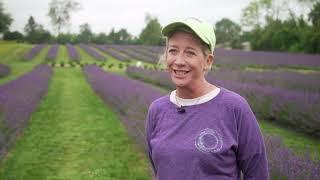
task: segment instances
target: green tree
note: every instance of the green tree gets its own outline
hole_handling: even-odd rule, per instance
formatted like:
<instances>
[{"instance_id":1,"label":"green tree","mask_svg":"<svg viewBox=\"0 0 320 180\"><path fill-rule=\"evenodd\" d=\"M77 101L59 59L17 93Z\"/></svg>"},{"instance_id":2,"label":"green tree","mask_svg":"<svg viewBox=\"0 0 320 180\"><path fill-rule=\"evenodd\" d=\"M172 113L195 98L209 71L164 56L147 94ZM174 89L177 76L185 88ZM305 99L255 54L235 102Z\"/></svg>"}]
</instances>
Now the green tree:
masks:
<instances>
[{"instance_id":1,"label":"green tree","mask_svg":"<svg viewBox=\"0 0 320 180\"><path fill-rule=\"evenodd\" d=\"M308 15L309 18L308 19L312 22L313 26L315 26L320 27L320 2L318 2L315 4L314 5L312 9Z\"/></svg>"},{"instance_id":2,"label":"green tree","mask_svg":"<svg viewBox=\"0 0 320 180\"><path fill-rule=\"evenodd\" d=\"M30 16L27 23L24 28L24 30L26 34L26 40L29 42L34 43L37 35L37 30L39 29L39 25L38 25L33 17L34 16Z\"/></svg>"},{"instance_id":3,"label":"green tree","mask_svg":"<svg viewBox=\"0 0 320 180\"><path fill-rule=\"evenodd\" d=\"M147 15L145 21L146 22L146 26L142 31L140 34L139 39L140 43L147 45L159 45L163 44L163 39L161 33L161 26L156 17L152 17L149 15Z\"/></svg>"},{"instance_id":4,"label":"green tree","mask_svg":"<svg viewBox=\"0 0 320 180\"><path fill-rule=\"evenodd\" d=\"M0 33L3 32L7 31L13 20L10 15L4 12L3 4L1 0L0 3Z\"/></svg>"},{"instance_id":5,"label":"green tree","mask_svg":"<svg viewBox=\"0 0 320 180\"><path fill-rule=\"evenodd\" d=\"M237 24L229 19L225 18L221 19L223 20L218 21L215 25L215 31L217 38L217 43L230 43L233 48L238 48L241 46L240 41L241 31L241 27Z\"/></svg>"},{"instance_id":6,"label":"green tree","mask_svg":"<svg viewBox=\"0 0 320 180\"><path fill-rule=\"evenodd\" d=\"M243 26L251 27L255 27L260 25L261 23L261 18L259 2L256 0L251 2L250 3L250 4L243 9L241 15L241 22Z\"/></svg>"},{"instance_id":7,"label":"green tree","mask_svg":"<svg viewBox=\"0 0 320 180\"><path fill-rule=\"evenodd\" d=\"M30 43L45 43L50 42L52 41L52 37L49 31L45 30L42 25L36 23L35 18L34 20L33 16L30 16L28 20L28 23L25 25L24 30L26 33L26 41Z\"/></svg>"},{"instance_id":8,"label":"green tree","mask_svg":"<svg viewBox=\"0 0 320 180\"><path fill-rule=\"evenodd\" d=\"M49 5L49 10L48 15L51 19L51 22L57 32L60 33L62 28L66 27L70 25L71 13L71 12L76 11L78 11L80 8L80 3L77 2L72 0L52 0Z\"/></svg>"},{"instance_id":9,"label":"green tree","mask_svg":"<svg viewBox=\"0 0 320 180\"><path fill-rule=\"evenodd\" d=\"M36 23L34 18L32 17L34 16L30 16L28 20L28 23L25 25L24 30L25 31L27 35L36 32L37 27L38 27L37 23Z\"/></svg>"},{"instance_id":10,"label":"green tree","mask_svg":"<svg viewBox=\"0 0 320 180\"><path fill-rule=\"evenodd\" d=\"M278 7L282 4L275 4L280 2L284 3L288 0L281 0L277 1L273 0L254 0L243 10L248 10L248 16L242 16L242 18L248 17L247 22L252 22L251 31L244 32L241 40L245 39L250 41L252 49L258 50L282 51L312 53L320 53L320 14L319 16L320 8L320 2L316 2L315 0L298 0L299 5L308 4L313 4L307 19L312 23L309 23L302 13L300 16L295 15L294 10L288 9L286 5L283 7ZM288 13L287 17L278 18L278 13L281 8L287 8L285 9ZM260 14L264 19L264 23L256 21L252 21ZM255 8L258 13L252 13Z\"/></svg>"},{"instance_id":11,"label":"green tree","mask_svg":"<svg viewBox=\"0 0 320 180\"><path fill-rule=\"evenodd\" d=\"M262 26L267 20L268 19L279 19L279 13L283 11L287 11L288 9L286 5L288 4L287 0L281 0L277 1L273 0L253 0L242 10L241 15L241 24L246 27L250 28L254 28L258 26Z\"/></svg>"},{"instance_id":12,"label":"green tree","mask_svg":"<svg viewBox=\"0 0 320 180\"><path fill-rule=\"evenodd\" d=\"M108 36L110 40L110 41L112 44L116 44L116 42L121 38L117 37L119 36L118 33L117 34L114 28L112 28Z\"/></svg>"},{"instance_id":13,"label":"green tree","mask_svg":"<svg viewBox=\"0 0 320 180\"><path fill-rule=\"evenodd\" d=\"M132 39L132 38L131 34L128 33L126 29L123 28L119 30L118 33L118 37L120 38L119 40L120 44L130 44L130 42Z\"/></svg>"},{"instance_id":14,"label":"green tree","mask_svg":"<svg viewBox=\"0 0 320 180\"><path fill-rule=\"evenodd\" d=\"M15 40L19 42L22 42L24 38L23 34L18 31L12 31L14 32L6 31L3 36L3 39L6 40Z\"/></svg>"},{"instance_id":15,"label":"green tree","mask_svg":"<svg viewBox=\"0 0 320 180\"><path fill-rule=\"evenodd\" d=\"M77 36L76 34L66 33L61 33L56 37L56 41L60 44L65 44L70 43L74 44L77 43Z\"/></svg>"},{"instance_id":16,"label":"green tree","mask_svg":"<svg viewBox=\"0 0 320 180\"><path fill-rule=\"evenodd\" d=\"M116 44L132 44L134 40L133 39L131 34L129 33L128 32L125 28L121 28L120 30L116 32L114 28L112 28L108 36L109 40L109 43Z\"/></svg>"},{"instance_id":17,"label":"green tree","mask_svg":"<svg viewBox=\"0 0 320 180\"><path fill-rule=\"evenodd\" d=\"M85 24L80 25L80 34L78 36L78 41L84 43L88 43L92 42L93 38L93 34L90 26L88 23L83 23Z\"/></svg>"},{"instance_id":18,"label":"green tree","mask_svg":"<svg viewBox=\"0 0 320 180\"><path fill-rule=\"evenodd\" d=\"M109 37L104 33L99 33L99 34L93 37L93 42L97 44L111 44Z\"/></svg>"},{"instance_id":19,"label":"green tree","mask_svg":"<svg viewBox=\"0 0 320 180\"><path fill-rule=\"evenodd\" d=\"M312 23L313 26L307 35L306 39L308 40L306 41L305 42L305 47L307 52L312 53L320 53L320 2L316 2L308 15L310 17L308 18Z\"/></svg>"}]
</instances>

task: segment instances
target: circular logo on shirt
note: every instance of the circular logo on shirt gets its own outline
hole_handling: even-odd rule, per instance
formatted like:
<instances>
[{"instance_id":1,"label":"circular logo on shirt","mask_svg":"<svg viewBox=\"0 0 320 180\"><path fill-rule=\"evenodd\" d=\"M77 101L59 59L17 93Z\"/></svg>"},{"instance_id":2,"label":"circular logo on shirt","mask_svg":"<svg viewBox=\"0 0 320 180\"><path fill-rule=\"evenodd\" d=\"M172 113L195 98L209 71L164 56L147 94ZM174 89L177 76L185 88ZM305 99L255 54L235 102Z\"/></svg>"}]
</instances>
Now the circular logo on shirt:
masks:
<instances>
[{"instance_id":1,"label":"circular logo on shirt","mask_svg":"<svg viewBox=\"0 0 320 180\"><path fill-rule=\"evenodd\" d=\"M220 151L223 145L223 142L221 137L219 133L212 129L208 128L201 130L195 141L195 145L197 149L203 152L208 153L212 152L215 153Z\"/></svg>"}]
</instances>

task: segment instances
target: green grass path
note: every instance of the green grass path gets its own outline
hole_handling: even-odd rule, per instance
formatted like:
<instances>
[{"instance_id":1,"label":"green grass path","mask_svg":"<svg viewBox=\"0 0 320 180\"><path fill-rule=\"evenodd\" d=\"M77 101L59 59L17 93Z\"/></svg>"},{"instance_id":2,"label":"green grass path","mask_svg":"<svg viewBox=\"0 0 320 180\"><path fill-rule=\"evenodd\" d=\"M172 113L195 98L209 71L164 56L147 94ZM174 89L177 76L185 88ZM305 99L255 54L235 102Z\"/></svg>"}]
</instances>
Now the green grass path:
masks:
<instances>
[{"instance_id":1,"label":"green grass path","mask_svg":"<svg viewBox=\"0 0 320 180\"><path fill-rule=\"evenodd\" d=\"M103 102L94 94L79 68L56 68L50 85L48 94L43 100L37 111L33 114L26 129L0 166L0 179L28 179L32 180L39 179L149 179L148 163L143 153L135 149L132 140L128 138L125 128L120 122L115 114L107 108Z\"/></svg>"},{"instance_id":2,"label":"green grass path","mask_svg":"<svg viewBox=\"0 0 320 180\"><path fill-rule=\"evenodd\" d=\"M22 44L13 44L12 47L14 48L7 48L12 46L10 46L6 44L0 44L0 48L4 47L9 49L5 52L4 51L3 56L0 52L0 63L2 63L8 65L11 69L11 71L9 75L0 79L0 85L4 84L21 76L31 71L37 65L45 62L45 60L44 60L48 50L48 47L44 48L40 53L31 60L27 61L22 59L23 54L29 51L32 47L32 45Z\"/></svg>"}]
</instances>

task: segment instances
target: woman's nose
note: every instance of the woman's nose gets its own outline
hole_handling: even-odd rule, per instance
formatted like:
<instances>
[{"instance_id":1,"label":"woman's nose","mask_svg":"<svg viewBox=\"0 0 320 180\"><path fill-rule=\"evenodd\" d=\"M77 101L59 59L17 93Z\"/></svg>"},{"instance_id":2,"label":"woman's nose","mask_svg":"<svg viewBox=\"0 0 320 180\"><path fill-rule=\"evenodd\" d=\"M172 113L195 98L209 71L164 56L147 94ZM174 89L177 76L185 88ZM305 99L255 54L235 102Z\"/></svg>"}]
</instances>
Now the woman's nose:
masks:
<instances>
[{"instance_id":1,"label":"woman's nose","mask_svg":"<svg viewBox=\"0 0 320 180\"><path fill-rule=\"evenodd\" d=\"M182 53L179 53L176 57L175 61L173 62L177 65L184 65L185 63L185 61Z\"/></svg>"}]
</instances>

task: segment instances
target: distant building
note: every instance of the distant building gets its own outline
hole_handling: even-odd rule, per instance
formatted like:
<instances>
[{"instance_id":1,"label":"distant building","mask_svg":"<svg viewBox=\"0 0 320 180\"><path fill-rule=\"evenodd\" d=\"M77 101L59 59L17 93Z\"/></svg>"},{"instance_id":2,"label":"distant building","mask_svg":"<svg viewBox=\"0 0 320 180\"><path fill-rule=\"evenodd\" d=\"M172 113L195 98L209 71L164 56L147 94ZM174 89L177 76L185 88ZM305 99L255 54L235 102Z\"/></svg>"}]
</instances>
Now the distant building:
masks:
<instances>
[{"instance_id":1,"label":"distant building","mask_svg":"<svg viewBox=\"0 0 320 180\"><path fill-rule=\"evenodd\" d=\"M251 46L250 42L246 41L248 42L245 42L241 43L242 49L242 50L247 51L251 51L252 49L251 50Z\"/></svg>"}]
</instances>

